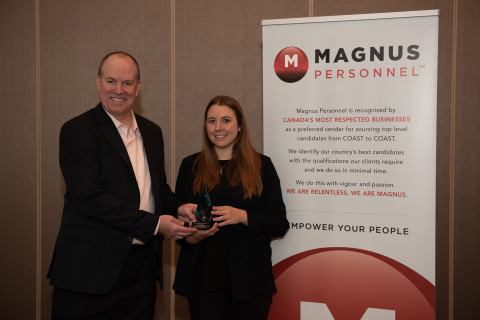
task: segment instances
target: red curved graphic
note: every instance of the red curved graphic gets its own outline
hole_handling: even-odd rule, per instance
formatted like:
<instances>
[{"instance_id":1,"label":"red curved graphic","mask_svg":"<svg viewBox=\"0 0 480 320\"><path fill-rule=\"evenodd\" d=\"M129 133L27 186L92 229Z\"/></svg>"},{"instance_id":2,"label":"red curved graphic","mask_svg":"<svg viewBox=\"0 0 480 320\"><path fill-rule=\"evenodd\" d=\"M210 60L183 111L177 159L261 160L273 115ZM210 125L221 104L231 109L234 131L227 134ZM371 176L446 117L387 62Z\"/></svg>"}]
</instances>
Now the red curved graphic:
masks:
<instances>
[{"instance_id":1,"label":"red curved graphic","mask_svg":"<svg viewBox=\"0 0 480 320\"><path fill-rule=\"evenodd\" d=\"M368 308L395 310L395 320L435 320L435 286L418 273L399 262L374 252L352 248L333 247L310 250L290 257L280 262L273 267L273 271L278 291L274 296L269 316L270 320L279 320L284 319L293 320L300 319L300 301L323 303L326 304L335 320L360 320Z\"/></svg>"}]
</instances>

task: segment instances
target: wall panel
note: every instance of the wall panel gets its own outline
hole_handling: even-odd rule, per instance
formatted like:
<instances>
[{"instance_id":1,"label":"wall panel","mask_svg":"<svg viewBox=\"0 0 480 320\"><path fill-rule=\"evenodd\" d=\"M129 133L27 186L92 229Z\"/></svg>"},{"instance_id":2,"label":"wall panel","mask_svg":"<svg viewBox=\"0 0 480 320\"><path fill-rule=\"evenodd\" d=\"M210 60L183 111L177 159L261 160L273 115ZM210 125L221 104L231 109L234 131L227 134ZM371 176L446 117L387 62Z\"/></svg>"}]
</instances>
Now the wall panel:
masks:
<instances>
[{"instance_id":1,"label":"wall panel","mask_svg":"<svg viewBox=\"0 0 480 320\"><path fill-rule=\"evenodd\" d=\"M1 113L0 120L0 143L1 147L0 158L0 180L1 186L0 201L3 205L1 212L0 232L2 239L0 251L0 319L34 319L36 312L36 276L37 248L36 244L37 228L37 169L36 165L37 151L36 59L35 30L35 2L23 0L0 1L0 72L1 76L0 81Z\"/></svg>"},{"instance_id":2,"label":"wall panel","mask_svg":"<svg viewBox=\"0 0 480 320\"><path fill-rule=\"evenodd\" d=\"M308 1L233 1L217 0L210 1L178 2L176 10L176 54L175 58L176 90L175 104L176 118L176 145L177 170L182 158L200 149L203 115L206 105L210 99L217 95L230 95L237 99L242 106L247 118L251 135L254 145L259 151L263 151L262 66L262 38L261 19L267 19L308 16Z\"/></svg>"},{"instance_id":3,"label":"wall panel","mask_svg":"<svg viewBox=\"0 0 480 320\"><path fill-rule=\"evenodd\" d=\"M480 279L480 234L478 230L480 223L480 199L479 195L480 187L480 109L480 65L478 61L480 54L480 25L479 21L480 3L475 0L459 0L458 5L458 31L457 35L456 88L455 138L454 233L454 279L453 283L454 297L453 314L455 319L480 319L480 312L478 308L480 301L480 291L479 287Z\"/></svg>"},{"instance_id":4,"label":"wall panel","mask_svg":"<svg viewBox=\"0 0 480 320\"><path fill-rule=\"evenodd\" d=\"M139 96L134 105L134 111L150 119L160 125L163 129L165 142L167 177L172 172L170 158L172 146L170 63L170 1L144 1L141 6L125 0L89 1L78 1L42 0L40 9L41 37L42 143L42 274L46 276L60 223L65 187L58 163L58 138L61 126L65 121L94 107L99 101L95 78L100 60L109 52L120 50L128 52L136 58L140 65L143 84ZM42 288L42 318L49 319L52 288L45 279ZM169 317L170 309L170 298L169 293L159 295L157 302L157 318ZM167 284L169 280L170 261L165 261L167 267L165 273ZM165 257L169 258L169 246L165 245Z\"/></svg>"}]
</instances>

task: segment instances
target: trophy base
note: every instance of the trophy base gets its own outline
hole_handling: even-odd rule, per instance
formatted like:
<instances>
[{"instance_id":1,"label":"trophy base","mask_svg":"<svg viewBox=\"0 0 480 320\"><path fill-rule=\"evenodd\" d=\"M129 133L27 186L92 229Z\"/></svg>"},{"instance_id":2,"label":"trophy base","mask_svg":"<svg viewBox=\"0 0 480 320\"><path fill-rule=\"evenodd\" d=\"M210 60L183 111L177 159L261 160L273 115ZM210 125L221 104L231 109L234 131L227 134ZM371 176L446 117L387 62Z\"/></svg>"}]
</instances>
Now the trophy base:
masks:
<instances>
[{"instance_id":1,"label":"trophy base","mask_svg":"<svg viewBox=\"0 0 480 320\"><path fill-rule=\"evenodd\" d=\"M192 222L192 228L195 228L201 230L205 230L210 229L210 225L209 222Z\"/></svg>"}]
</instances>

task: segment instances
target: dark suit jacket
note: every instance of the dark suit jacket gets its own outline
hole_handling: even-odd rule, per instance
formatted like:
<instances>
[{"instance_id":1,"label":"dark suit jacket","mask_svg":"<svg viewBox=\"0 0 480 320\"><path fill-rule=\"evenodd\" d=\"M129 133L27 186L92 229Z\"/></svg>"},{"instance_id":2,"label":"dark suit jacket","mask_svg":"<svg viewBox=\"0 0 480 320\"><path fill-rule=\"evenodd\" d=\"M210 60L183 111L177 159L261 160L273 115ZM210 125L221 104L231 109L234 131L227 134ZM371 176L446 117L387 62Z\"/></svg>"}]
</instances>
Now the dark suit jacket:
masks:
<instances>
[{"instance_id":1,"label":"dark suit jacket","mask_svg":"<svg viewBox=\"0 0 480 320\"><path fill-rule=\"evenodd\" d=\"M117 280L130 249L133 237L145 242L154 241L153 236L160 215L167 214L176 215L181 202L177 200L167 184L164 169L164 151L162 131L156 124L138 115L135 115L142 137L150 172L155 204L155 213L150 213L139 209L140 195L135 175L126 149L116 126L99 103L95 108L65 123L60 132L60 165L67 189L60 228L50 268L47 277L51 279L50 284L57 287L78 292L94 294L104 294L109 292ZM156 237L155 247L158 251L159 257L157 278L162 288L161 251L163 238Z\"/></svg>"},{"instance_id":2,"label":"dark suit jacket","mask_svg":"<svg viewBox=\"0 0 480 320\"><path fill-rule=\"evenodd\" d=\"M234 303L248 301L251 297L275 292L276 288L272 271L271 251L270 242L272 237L283 237L290 226L286 217L286 209L283 201L279 179L275 169L269 157L260 154L262 163L261 172L261 177L263 185L263 191L260 196L244 199L241 185L235 186L232 203L227 205L247 211L248 227L242 224L220 227L228 229L229 236L227 264L229 279ZM173 288L177 294L192 299L192 293L196 290L192 287L197 282L192 279L193 272L203 241L193 246L180 241L182 247L179 258ZM194 162L199 153L187 157L183 160L178 174L176 186L176 195L183 201L195 203L199 203L202 195L195 195L191 189L195 178L192 172Z\"/></svg>"}]
</instances>

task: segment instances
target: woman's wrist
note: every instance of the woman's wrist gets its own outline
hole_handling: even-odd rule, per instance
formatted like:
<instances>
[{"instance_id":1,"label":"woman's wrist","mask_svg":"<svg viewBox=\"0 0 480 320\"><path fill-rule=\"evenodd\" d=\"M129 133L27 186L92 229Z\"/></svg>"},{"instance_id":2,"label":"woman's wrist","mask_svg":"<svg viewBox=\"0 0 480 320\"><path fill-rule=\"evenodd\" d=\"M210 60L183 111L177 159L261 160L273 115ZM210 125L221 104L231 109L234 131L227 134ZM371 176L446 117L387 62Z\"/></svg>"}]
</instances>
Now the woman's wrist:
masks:
<instances>
[{"instance_id":1,"label":"woman's wrist","mask_svg":"<svg viewBox=\"0 0 480 320\"><path fill-rule=\"evenodd\" d=\"M246 226L248 226L248 215L246 211L245 210L241 210L243 211L243 217L244 217L241 222L242 223Z\"/></svg>"}]
</instances>

